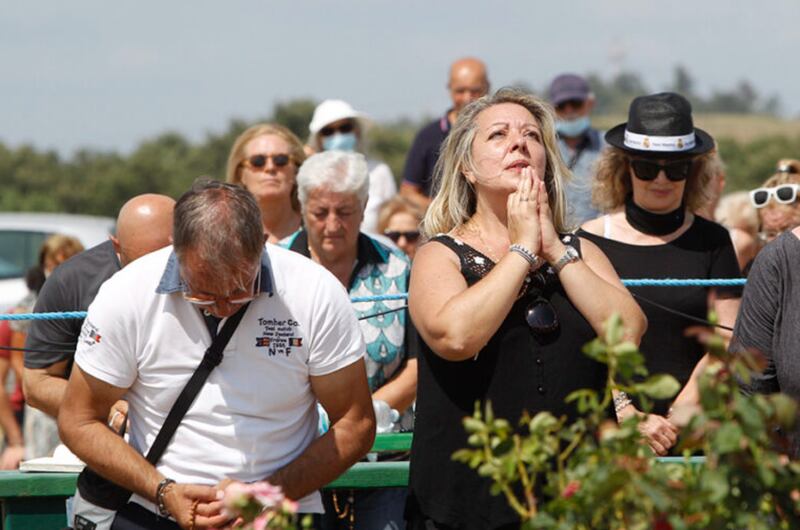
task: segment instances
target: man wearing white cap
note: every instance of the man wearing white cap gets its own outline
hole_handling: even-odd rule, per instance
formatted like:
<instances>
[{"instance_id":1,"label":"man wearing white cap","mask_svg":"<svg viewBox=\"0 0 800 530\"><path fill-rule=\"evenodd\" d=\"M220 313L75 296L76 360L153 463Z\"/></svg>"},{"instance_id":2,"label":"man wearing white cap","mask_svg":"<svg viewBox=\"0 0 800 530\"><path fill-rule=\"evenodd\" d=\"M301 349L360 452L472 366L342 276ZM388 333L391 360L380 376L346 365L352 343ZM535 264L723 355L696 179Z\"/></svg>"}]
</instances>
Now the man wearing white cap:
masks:
<instances>
[{"instance_id":1,"label":"man wearing white cap","mask_svg":"<svg viewBox=\"0 0 800 530\"><path fill-rule=\"evenodd\" d=\"M356 110L348 103L342 100L329 99L322 102L316 108L309 126L310 135L309 144L317 152L333 150L363 152L363 136L368 123L367 115ZM368 159L369 179L368 198L361 227L362 232L376 233L380 207L397 194L397 186L391 170L384 162Z\"/></svg>"}]
</instances>

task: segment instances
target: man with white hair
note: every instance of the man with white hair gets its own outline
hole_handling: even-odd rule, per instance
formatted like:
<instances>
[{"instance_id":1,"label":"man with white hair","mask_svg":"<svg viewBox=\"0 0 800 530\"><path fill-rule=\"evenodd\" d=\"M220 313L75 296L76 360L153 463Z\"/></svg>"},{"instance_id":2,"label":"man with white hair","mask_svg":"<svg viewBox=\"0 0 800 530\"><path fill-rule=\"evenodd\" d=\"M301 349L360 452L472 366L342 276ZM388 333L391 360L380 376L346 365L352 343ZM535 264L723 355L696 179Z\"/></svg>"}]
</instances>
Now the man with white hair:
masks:
<instances>
[{"instance_id":1,"label":"man with white hair","mask_svg":"<svg viewBox=\"0 0 800 530\"><path fill-rule=\"evenodd\" d=\"M90 308L84 323L73 370L59 416L59 428L66 445L94 471L134 493L129 502L117 512L115 523L125 528L191 528L220 527L229 522L219 499L220 488L229 481L250 482L265 480L282 487L287 497L298 500L303 514L323 511L317 490L334 479L368 451L374 438L375 425L364 368L364 344L347 295L328 272L302 257L265 242L259 207L250 192L236 185L201 180L178 200L174 212L173 245L135 261L104 284ZM207 376L154 465L146 458L180 394L202 369ZM106 427L110 406L125 395L130 407L130 446ZM327 410L332 426L323 437L317 437L317 401ZM229 339L226 346L219 343L219 335Z\"/></svg>"}]
</instances>

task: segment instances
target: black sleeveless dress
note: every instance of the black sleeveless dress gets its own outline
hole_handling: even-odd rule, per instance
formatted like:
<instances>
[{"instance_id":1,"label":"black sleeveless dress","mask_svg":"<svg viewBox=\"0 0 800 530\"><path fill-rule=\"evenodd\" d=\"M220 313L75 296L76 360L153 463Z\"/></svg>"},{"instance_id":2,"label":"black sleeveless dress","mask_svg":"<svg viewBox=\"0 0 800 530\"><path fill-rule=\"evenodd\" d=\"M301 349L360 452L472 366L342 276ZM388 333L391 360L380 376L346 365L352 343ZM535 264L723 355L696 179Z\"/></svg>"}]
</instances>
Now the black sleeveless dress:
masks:
<instances>
[{"instance_id":1,"label":"black sleeveless dress","mask_svg":"<svg viewBox=\"0 0 800 530\"><path fill-rule=\"evenodd\" d=\"M424 344L418 363L418 386L415 425L410 468L410 491L406 515L409 520L431 519L441 528L485 530L500 528L517 528L520 518L508 505L504 495L492 496L489 492L491 482L463 463L452 461L451 456L456 450L468 447L462 419L473 414L475 403L490 400L496 415L516 425L524 411L534 414L547 409L557 416L575 417L577 411L564 403L565 396L579 388L604 389L607 374L605 366L590 359L581 352L583 345L596 337L594 330L568 299L554 271L547 265L532 275L523 287L523 292L498 330L475 360L449 361L441 358ZM470 286L482 279L495 265L490 259L470 246L447 235L440 235L431 240L447 246L459 256L462 274ZM534 297L537 289L549 300L555 310L559 323L559 328L544 337L532 332L525 319L526 309ZM562 240L580 252L579 238L567 234Z\"/></svg>"}]
</instances>

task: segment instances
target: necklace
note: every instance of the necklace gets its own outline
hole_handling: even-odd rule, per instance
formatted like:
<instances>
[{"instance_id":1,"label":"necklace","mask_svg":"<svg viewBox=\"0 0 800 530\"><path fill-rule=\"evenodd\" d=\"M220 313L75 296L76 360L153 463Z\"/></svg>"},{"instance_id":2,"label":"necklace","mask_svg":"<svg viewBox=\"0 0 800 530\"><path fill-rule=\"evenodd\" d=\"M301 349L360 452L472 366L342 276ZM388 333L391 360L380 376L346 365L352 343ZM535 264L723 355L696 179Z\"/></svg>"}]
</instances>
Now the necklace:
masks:
<instances>
[{"instance_id":1,"label":"necklace","mask_svg":"<svg viewBox=\"0 0 800 530\"><path fill-rule=\"evenodd\" d=\"M481 245L483 253L488 257L496 264L500 261L496 254L492 251L492 247L486 242L482 235L482 232L475 222L472 218L465 226L465 231L475 233Z\"/></svg>"}]
</instances>

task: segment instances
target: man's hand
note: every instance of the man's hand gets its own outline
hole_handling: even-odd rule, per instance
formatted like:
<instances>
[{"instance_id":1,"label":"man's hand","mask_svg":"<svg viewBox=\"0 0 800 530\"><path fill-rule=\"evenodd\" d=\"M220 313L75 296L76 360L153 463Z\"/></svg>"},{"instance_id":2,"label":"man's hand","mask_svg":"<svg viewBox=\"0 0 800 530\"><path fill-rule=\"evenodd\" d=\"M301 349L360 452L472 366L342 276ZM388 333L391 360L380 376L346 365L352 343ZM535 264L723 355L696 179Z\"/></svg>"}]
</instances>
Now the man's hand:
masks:
<instances>
[{"instance_id":1,"label":"man's hand","mask_svg":"<svg viewBox=\"0 0 800 530\"><path fill-rule=\"evenodd\" d=\"M197 529L222 527L229 521L228 517L222 514L222 501L218 497L219 488L212 486L189 484L176 484L168 488L164 496L164 503L171 516L175 519L180 527L186 529L193 528Z\"/></svg>"},{"instance_id":2,"label":"man's hand","mask_svg":"<svg viewBox=\"0 0 800 530\"><path fill-rule=\"evenodd\" d=\"M111 408L109 412L109 417L108 424L115 432L120 433L127 419L128 411L128 403L124 400L118 400Z\"/></svg>"},{"instance_id":3,"label":"man's hand","mask_svg":"<svg viewBox=\"0 0 800 530\"><path fill-rule=\"evenodd\" d=\"M0 459L0 469L5 470L13 470L18 469L21 461L23 460L25 452L24 446L20 445L9 445L4 450Z\"/></svg>"}]
</instances>

